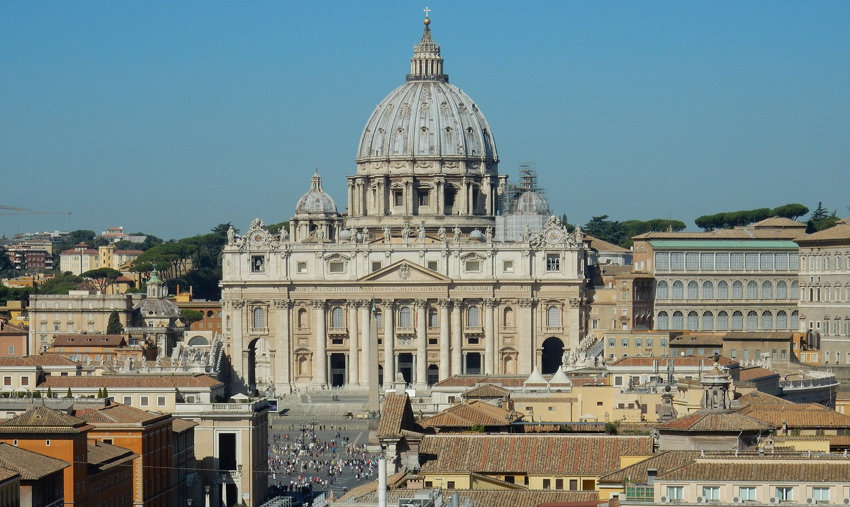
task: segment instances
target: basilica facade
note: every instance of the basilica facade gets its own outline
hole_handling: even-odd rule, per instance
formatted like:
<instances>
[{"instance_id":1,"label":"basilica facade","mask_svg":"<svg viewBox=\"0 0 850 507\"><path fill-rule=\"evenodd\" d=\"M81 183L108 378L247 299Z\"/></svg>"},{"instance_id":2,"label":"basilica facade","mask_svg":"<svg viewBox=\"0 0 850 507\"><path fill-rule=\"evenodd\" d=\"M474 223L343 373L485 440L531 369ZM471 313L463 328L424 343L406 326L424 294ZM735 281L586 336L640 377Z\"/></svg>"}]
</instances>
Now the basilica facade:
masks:
<instances>
[{"instance_id":1,"label":"basilica facade","mask_svg":"<svg viewBox=\"0 0 850 507\"><path fill-rule=\"evenodd\" d=\"M355 174L348 177L347 212L340 214L333 199L323 189L320 174L313 174L308 192L298 201L288 229L273 233L257 218L241 237L231 230L223 256L223 335L232 366L230 382L235 390L290 392L296 388L327 386L365 386L376 369L379 385L390 384L399 377L420 388L457 374L529 374L536 368L546 374L556 371L565 353L577 348L587 322L584 297L586 250L580 229L569 234L540 195L522 194L506 200L507 177L498 173L499 160L493 134L477 103L450 83L426 17L424 33L411 61L411 74L378 105L364 127L357 152ZM524 224L521 229L505 230L504 223Z\"/></svg>"}]
</instances>

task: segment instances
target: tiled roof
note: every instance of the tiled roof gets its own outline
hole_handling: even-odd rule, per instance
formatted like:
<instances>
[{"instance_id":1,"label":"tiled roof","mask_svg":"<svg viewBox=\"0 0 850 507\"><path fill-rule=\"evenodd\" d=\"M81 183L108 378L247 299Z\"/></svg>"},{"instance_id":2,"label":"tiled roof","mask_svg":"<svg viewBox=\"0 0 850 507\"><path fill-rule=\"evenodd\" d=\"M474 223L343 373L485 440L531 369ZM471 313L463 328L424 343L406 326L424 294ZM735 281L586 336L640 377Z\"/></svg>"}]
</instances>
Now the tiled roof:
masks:
<instances>
[{"instance_id":1,"label":"tiled roof","mask_svg":"<svg viewBox=\"0 0 850 507\"><path fill-rule=\"evenodd\" d=\"M0 433L77 433L85 431L91 428L84 420L43 406L38 406L33 409L4 421L0 422Z\"/></svg>"},{"instance_id":2,"label":"tiled roof","mask_svg":"<svg viewBox=\"0 0 850 507\"><path fill-rule=\"evenodd\" d=\"M844 459L831 460L827 462L811 462L801 463L799 459L789 460L770 458L760 459L755 461L751 458L744 460L728 456L723 459L713 460L699 460L658 477L663 480L690 481L741 481L761 483L770 482L797 483L845 483L850 475L850 460Z\"/></svg>"},{"instance_id":3,"label":"tiled roof","mask_svg":"<svg viewBox=\"0 0 850 507\"><path fill-rule=\"evenodd\" d=\"M106 470L129 462L139 456L128 449L99 441L87 440L87 458L88 464L98 467L101 470Z\"/></svg>"},{"instance_id":4,"label":"tiled roof","mask_svg":"<svg viewBox=\"0 0 850 507\"><path fill-rule=\"evenodd\" d=\"M620 483L628 479L638 483L645 483L647 479L647 469L656 469L660 475L677 468L692 462L700 455L699 451L676 450L662 452L642 461L618 470L612 473L599 478L597 482L607 484L616 483Z\"/></svg>"},{"instance_id":5,"label":"tiled roof","mask_svg":"<svg viewBox=\"0 0 850 507\"><path fill-rule=\"evenodd\" d=\"M724 340L771 340L786 341L790 344L793 334L790 332L769 332L747 331L741 331L739 332L730 332L725 335Z\"/></svg>"},{"instance_id":6,"label":"tiled roof","mask_svg":"<svg viewBox=\"0 0 850 507\"><path fill-rule=\"evenodd\" d=\"M757 391L753 391L742 396L737 400L740 408L749 405L774 404L779 404L783 405L790 404L794 404L793 402L765 393Z\"/></svg>"},{"instance_id":7,"label":"tiled roof","mask_svg":"<svg viewBox=\"0 0 850 507\"><path fill-rule=\"evenodd\" d=\"M748 416L765 422L776 428L781 428L784 422L789 429L808 428L813 429L826 428L850 428L850 415L845 415L823 406L815 403L803 404L750 405L740 409L739 412Z\"/></svg>"},{"instance_id":8,"label":"tiled roof","mask_svg":"<svg viewBox=\"0 0 850 507\"><path fill-rule=\"evenodd\" d=\"M751 431L766 431L774 428L770 425L760 420L730 411L718 411L700 410L656 426L658 430L697 432L728 432Z\"/></svg>"},{"instance_id":9,"label":"tiled roof","mask_svg":"<svg viewBox=\"0 0 850 507\"><path fill-rule=\"evenodd\" d=\"M47 377L38 387L43 388L62 389L73 388L142 388L146 387L155 388L178 388L213 387L222 385L222 383L209 375L198 374L196 375L164 375L160 376L150 375L120 376L88 376L84 377L56 376Z\"/></svg>"},{"instance_id":10,"label":"tiled roof","mask_svg":"<svg viewBox=\"0 0 850 507\"><path fill-rule=\"evenodd\" d=\"M144 251L138 250L116 250L112 253L115 255L141 255L145 252Z\"/></svg>"},{"instance_id":11,"label":"tiled roof","mask_svg":"<svg viewBox=\"0 0 850 507\"><path fill-rule=\"evenodd\" d=\"M20 473L23 480L36 480L67 468L71 464L65 461L33 452L5 443L0 443L0 467Z\"/></svg>"},{"instance_id":12,"label":"tiled roof","mask_svg":"<svg viewBox=\"0 0 850 507\"><path fill-rule=\"evenodd\" d=\"M421 430L415 421L408 395L406 394L389 393L385 398L377 431L377 437L389 437L399 438L403 436L409 436L411 432L415 433Z\"/></svg>"},{"instance_id":13,"label":"tiled roof","mask_svg":"<svg viewBox=\"0 0 850 507\"><path fill-rule=\"evenodd\" d=\"M18 472L8 469L0 467L0 482L4 482L13 478L22 476Z\"/></svg>"},{"instance_id":14,"label":"tiled roof","mask_svg":"<svg viewBox=\"0 0 850 507\"><path fill-rule=\"evenodd\" d=\"M631 251L617 245L586 234L584 234L584 242L589 243L590 249L600 252L608 252L627 253Z\"/></svg>"},{"instance_id":15,"label":"tiled roof","mask_svg":"<svg viewBox=\"0 0 850 507\"><path fill-rule=\"evenodd\" d=\"M199 425L199 423L175 417L172 420L172 431L175 433L181 433L185 431L195 427Z\"/></svg>"},{"instance_id":16,"label":"tiled roof","mask_svg":"<svg viewBox=\"0 0 850 507\"><path fill-rule=\"evenodd\" d=\"M594 491L542 490L444 490L442 495L446 500L450 494L457 493L460 501L460 505L466 505L467 498L475 507L536 507L542 504L557 502L561 503L584 502L598 501L599 494ZM377 489L377 483L373 481L366 487L353 490L343 497L344 501L352 501L358 504L377 504L378 500ZM412 498L416 494L417 490L396 489L387 491L387 505L398 505L399 499Z\"/></svg>"},{"instance_id":17,"label":"tiled roof","mask_svg":"<svg viewBox=\"0 0 850 507\"><path fill-rule=\"evenodd\" d=\"M712 366L714 360L704 357L691 356L661 357L646 356L644 357L631 356L622 358L614 362L609 364L609 366L643 367L652 366L656 363L661 367L666 367L669 361L673 362L674 367L696 367L700 365L707 368ZM720 366L724 366L737 365L737 362L724 356L720 356L717 362Z\"/></svg>"},{"instance_id":18,"label":"tiled roof","mask_svg":"<svg viewBox=\"0 0 850 507\"><path fill-rule=\"evenodd\" d=\"M422 473L476 472L481 473L527 473L531 475L570 475L601 476L620 468L619 456L624 453L648 456L652 454L652 439L648 436L627 436L550 434L546 435L429 435L424 437L420 446L420 457L432 455L432 459L422 465Z\"/></svg>"},{"instance_id":19,"label":"tiled roof","mask_svg":"<svg viewBox=\"0 0 850 507\"><path fill-rule=\"evenodd\" d=\"M796 242L802 246L821 241L829 241L850 240L850 224L843 221L836 225L827 229L805 236L801 236L795 239Z\"/></svg>"},{"instance_id":20,"label":"tiled roof","mask_svg":"<svg viewBox=\"0 0 850 507\"><path fill-rule=\"evenodd\" d=\"M96 426L107 425L134 425L143 426L155 422L165 420L171 417L169 414L160 414L146 411L123 404L113 403L109 405L92 409L74 410L74 415Z\"/></svg>"},{"instance_id":21,"label":"tiled roof","mask_svg":"<svg viewBox=\"0 0 850 507\"><path fill-rule=\"evenodd\" d=\"M64 346L90 346L113 347L117 347L125 345L126 340L123 335L106 335L84 334L62 334L54 336L53 347Z\"/></svg>"},{"instance_id":22,"label":"tiled roof","mask_svg":"<svg viewBox=\"0 0 850 507\"><path fill-rule=\"evenodd\" d=\"M684 345L688 346L703 345L722 345L724 336L724 333L688 333L686 334L679 335L669 340L669 342L671 347Z\"/></svg>"},{"instance_id":23,"label":"tiled roof","mask_svg":"<svg viewBox=\"0 0 850 507\"><path fill-rule=\"evenodd\" d=\"M783 217L774 216L755 223L750 226L757 229L762 228L769 227L773 228L778 227L787 228L806 229L806 224Z\"/></svg>"},{"instance_id":24,"label":"tiled roof","mask_svg":"<svg viewBox=\"0 0 850 507\"><path fill-rule=\"evenodd\" d=\"M474 400L466 404L453 406L440 413L419 422L421 426L427 428L431 427L436 428L444 427L461 428L469 428L480 425L487 426L506 426L511 422L521 419L523 414L504 409L481 401ZM512 414L513 418L509 419Z\"/></svg>"},{"instance_id":25,"label":"tiled roof","mask_svg":"<svg viewBox=\"0 0 850 507\"><path fill-rule=\"evenodd\" d=\"M68 366L77 367L79 364L65 357L53 354L40 354L38 355L27 356L30 358L38 365L43 367L52 366Z\"/></svg>"},{"instance_id":26,"label":"tiled roof","mask_svg":"<svg viewBox=\"0 0 850 507\"><path fill-rule=\"evenodd\" d=\"M739 371L739 381L749 381L774 376L779 376L779 374L773 371L760 367L747 367L749 368L744 368Z\"/></svg>"},{"instance_id":27,"label":"tiled roof","mask_svg":"<svg viewBox=\"0 0 850 507\"><path fill-rule=\"evenodd\" d=\"M490 384L486 384L471 389L466 392L465 395L468 399L479 398L500 398L506 396L510 391L502 387Z\"/></svg>"}]
</instances>

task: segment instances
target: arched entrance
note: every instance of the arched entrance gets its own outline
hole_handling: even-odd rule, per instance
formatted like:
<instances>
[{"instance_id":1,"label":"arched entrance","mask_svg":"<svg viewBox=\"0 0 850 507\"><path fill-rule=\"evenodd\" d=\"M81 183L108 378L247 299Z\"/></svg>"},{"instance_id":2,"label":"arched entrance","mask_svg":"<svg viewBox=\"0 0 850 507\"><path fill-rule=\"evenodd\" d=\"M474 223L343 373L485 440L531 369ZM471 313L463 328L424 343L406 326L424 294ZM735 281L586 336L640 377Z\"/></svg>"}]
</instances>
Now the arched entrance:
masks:
<instances>
[{"instance_id":1,"label":"arched entrance","mask_svg":"<svg viewBox=\"0 0 850 507\"><path fill-rule=\"evenodd\" d=\"M410 384L413 380L413 353L399 353L398 356L398 370L403 376L406 383Z\"/></svg>"},{"instance_id":2,"label":"arched entrance","mask_svg":"<svg viewBox=\"0 0 850 507\"><path fill-rule=\"evenodd\" d=\"M258 338L250 343L249 347L247 379L247 384L249 393L257 392L262 395L265 395L267 390L273 385L273 378L271 356L270 348L268 342L262 338Z\"/></svg>"},{"instance_id":3,"label":"arched entrance","mask_svg":"<svg viewBox=\"0 0 850 507\"><path fill-rule=\"evenodd\" d=\"M551 374L556 372L561 365L564 351L564 344L558 337L550 337L543 342L543 347L541 361L541 373L546 374Z\"/></svg>"},{"instance_id":4,"label":"arched entrance","mask_svg":"<svg viewBox=\"0 0 850 507\"><path fill-rule=\"evenodd\" d=\"M428 366L427 373L427 385L432 386L439 381L439 367L433 364Z\"/></svg>"},{"instance_id":5,"label":"arched entrance","mask_svg":"<svg viewBox=\"0 0 850 507\"><path fill-rule=\"evenodd\" d=\"M346 355L343 353L332 353L330 356L330 379L331 387L340 387L345 385L346 381Z\"/></svg>"}]
</instances>

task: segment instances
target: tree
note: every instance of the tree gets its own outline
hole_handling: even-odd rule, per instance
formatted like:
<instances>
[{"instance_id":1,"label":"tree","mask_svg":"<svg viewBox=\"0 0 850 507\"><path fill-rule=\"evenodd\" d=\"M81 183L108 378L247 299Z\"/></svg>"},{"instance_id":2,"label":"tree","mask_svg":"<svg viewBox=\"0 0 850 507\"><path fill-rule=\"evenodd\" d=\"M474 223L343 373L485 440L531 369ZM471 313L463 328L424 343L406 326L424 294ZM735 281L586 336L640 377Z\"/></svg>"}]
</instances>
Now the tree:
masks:
<instances>
[{"instance_id":1,"label":"tree","mask_svg":"<svg viewBox=\"0 0 850 507\"><path fill-rule=\"evenodd\" d=\"M99 268L82 273L80 276L89 280L98 292L102 293L106 293L106 288L113 284L118 277L121 276L121 272L111 268Z\"/></svg>"},{"instance_id":2,"label":"tree","mask_svg":"<svg viewBox=\"0 0 850 507\"><path fill-rule=\"evenodd\" d=\"M809 218L809 220L813 222L817 222L824 219L829 217L829 213L827 209L823 207L822 202L818 202L818 207L814 210Z\"/></svg>"},{"instance_id":3,"label":"tree","mask_svg":"<svg viewBox=\"0 0 850 507\"><path fill-rule=\"evenodd\" d=\"M70 387L68 387L67 392L65 398L72 398L73 396L72 391Z\"/></svg>"},{"instance_id":4,"label":"tree","mask_svg":"<svg viewBox=\"0 0 850 507\"><path fill-rule=\"evenodd\" d=\"M52 279L39 286L38 292L42 294L68 294L69 291L76 289L85 284L85 280L77 276L70 273L61 273L63 274L58 274Z\"/></svg>"},{"instance_id":5,"label":"tree","mask_svg":"<svg viewBox=\"0 0 850 507\"><path fill-rule=\"evenodd\" d=\"M790 203L792 204L787 204L774 209L772 213L776 216L794 220L808 213L809 209L801 204Z\"/></svg>"},{"instance_id":6,"label":"tree","mask_svg":"<svg viewBox=\"0 0 850 507\"><path fill-rule=\"evenodd\" d=\"M7 274L15 269L15 267L8 255L5 248L0 247L0 274Z\"/></svg>"},{"instance_id":7,"label":"tree","mask_svg":"<svg viewBox=\"0 0 850 507\"><path fill-rule=\"evenodd\" d=\"M707 215L701 216L695 219L695 224L706 232L717 229L744 226L767 219L774 216L788 218L794 220L808 212L808 208L802 205L791 203L773 209L767 208L762 208L751 210L746 210L731 212L723 212L712 215Z\"/></svg>"},{"instance_id":8,"label":"tree","mask_svg":"<svg viewBox=\"0 0 850 507\"><path fill-rule=\"evenodd\" d=\"M71 246L81 243L92 243L97 234L91 230L76 230L69 233L69 239L71 243Z\"/></svg>"},{"instance_id":9,"label":"tree","mask_svg":"<svg viewBox=\"0 0 850 507\"><path fill-rule=\"evenodd\" d=\"M99 388L97 393L97 397L98 399L103 398L103 393L102 388Z\"/></svg>"},{"instance_id":10,"label":"tree","mask_svg":"<svg viewBox=\"0 0 850 507\"><path fill-rule=\"evenodd\" d=\"M107 386L106 388L105 386L103 389L103 398L105 398L109 397L108 390Z\"/></svg>"},{"instance_id":11,"label":"tree","mask_svg":"<svg viewBox=\"0 0 850 507\"><path fill-rule=\"evenodd\" d=\"M202 320L204 317L204 313L201 311L192 310L188 309L181 310L182 319L187 326L191 326L195 322Z\"/></svg>"},{"instance_id":12,"label":"tree","mask_svg":"<svg viewBox=\"0 0 850 507\"><path fill-rule=\"evenodd\" d=\"M628 238L625 229L620 222L608 220L608 215L594 216L583 228L585 233L596 238L618 245L622 243Z\"/></svg>"},{"instance_id":13,"label":"tree","mask_svg":"<svg viewBox=\"0 0 850 507\"><path fill-rule=\"evenodd\" d=\"M119 314L117 310L113 310L110 314L107 326L106 333L112 335L118 335L124 333L124 328L120 320Z\"/></svg>"},{"instance_id":14,"label":"tree","mask_svg":"<svg viewBox=\"0 0 850 507\"><path fill-rule=\"evenodd\" d=\"M47 396L48 398L52 398L53 396L52 389L49 387L48 386L47 392Z\"/></svg>"}]
</instances>

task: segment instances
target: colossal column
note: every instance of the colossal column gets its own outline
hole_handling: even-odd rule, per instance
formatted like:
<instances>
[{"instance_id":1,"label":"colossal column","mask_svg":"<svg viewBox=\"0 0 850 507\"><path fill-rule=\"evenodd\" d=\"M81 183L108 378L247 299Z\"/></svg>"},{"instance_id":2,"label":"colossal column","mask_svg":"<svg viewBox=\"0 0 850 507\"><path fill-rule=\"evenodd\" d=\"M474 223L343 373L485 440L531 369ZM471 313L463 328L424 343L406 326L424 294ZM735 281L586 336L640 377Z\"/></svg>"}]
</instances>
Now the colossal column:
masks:
<instances>
[{"instance_id":1,"label":"colossal column","mask_svg":"<svg viewBox=\"0 0 850 507\"><path fill-rule=\"evenodd\" d=\"M440 311L440 365L439 369L440 381L450 376L451 367L450 358L450 332L449 311L451 304L450 299L439 299Z\"/></svg>"},{"instance_id":2,"label":"colossal column","mask_svg":"<svg viewBox=\"0 0 850 507\"><path fill-rule=\"evenodd\" d=\"M484 368L484 374L489 375L494 374L495 354L494 311L496 304L495 299L484 299L483 304L485 309L484 322L485 353Z\"/></svg>"},{"instance_id":3,"label":"colossal column","mask_svg":"<svg viewBox=\"0 0 850 507\"><path fill-rule=\"evenodd\" d=\"M241 382L242 390L247 390L250 366L247 344L244 343L245 333L243 329L243 316L245 305L245 301L241 300L233 300L232 305L233 321L231 331L231 344L230 357L234 361L233 370L238 363L240 371L235 371L236 375L232 380L234 382Z\"/></svg>"},{"instance_id":4,"label":"colossal column","mask_svg":"<svg viewBox=\"0 0 850 507\"><path fill-rule=\"evenodd\" d=\"M416 374L415 383L423 387L427 386L427 334L426 321L428 305L426 299L418 299L415 301L416 315L416 333L417 345Z\"/></svg>"},{"instance_id":5,"label":"colossal column","mask_svg":"<svg viewBox=\"0 0 850 507\"><path fill-rule=\"evenodd\" d=\"M383 300L382 304L384 308L382 316L383 316L384 336L383 335L384 355L384 386L391 386L395 379L394 335L393 322L395 304L393 300Z\"/></svg>"},{"instance_id":6,"label":"colossal column","mask_svg":"<svg viewBox=\"0 0 850 507\"><path fill-rule=\"evenodd\" d=\"M348 320L349 342L348 375L348 385L355 385L359 384L359 359L358 354L359 350L358 337L358 307L362 306L359 300L348 301L349 316Z\"/></svg>"},{"instance_id":7,"label":"colossal column","mask_svg":"<svg viewBox=\"0 0 850 507\"><path fill-rule=\"evenodd\" d=\"M530 374L533 368L535 352L533 344L533 308L534 300L531 298L518 299L518 304L520 308L517 328L519 339L518 341L520 374Z\"/></svg>"},{"instance_id":8,"label":"colossal column","mask_svg":"<svg viewBox=\"0 0 850 507\"><path fill-rule=\"evenodd\" d=\"M291 344L290 323L291 319L290 315L293 304L292 300L286 299L275 299L273 303L276 310L277 322L276 329L276 333L273 343L275 349L272 353L273 355L274 383L276 392L289 393L291 389L291 373L290 369L292 349Z\"/></svg>"},{"instance_id":9,"label":"colossal column","mask_svg":"<svg viewBox=\"0 0 850 507\"><path fill-rule=\"evenodd\" d=\"M360 317L361 321L360 330L362 334L361 346L363 356L360 362L361 370L361 379L364 384L369 382L369 368L377 368L377 359L369 356L371 341L378 339L371 335L371 306L369 301L362 301L360 308Z\"/></svg>"},{"instance_id":10,"label":"colossal column","mask_svg":"<svg viewBox=\"0 0 850 507\"><path fill-rule=\"evenodd\" d=\"M452 376L462 374L462 328L461 313L462 299L454 299L452 302L451 322L452 326L451 347L451 371Z\"/></svg>"},{"instance_id":11,"label":"colossal column","mask_svg":"<svg viewBox=\"0 0 850 507\"><path fill-rule=\"evenodd\" d=\"M314 362L314 370L313 383L320 385L327 385L327 357L326 348L327 344L326 321L326 300L312 300L312 304L315 314L316 338L316 359Z\"/></svg>"}]
</instances>

